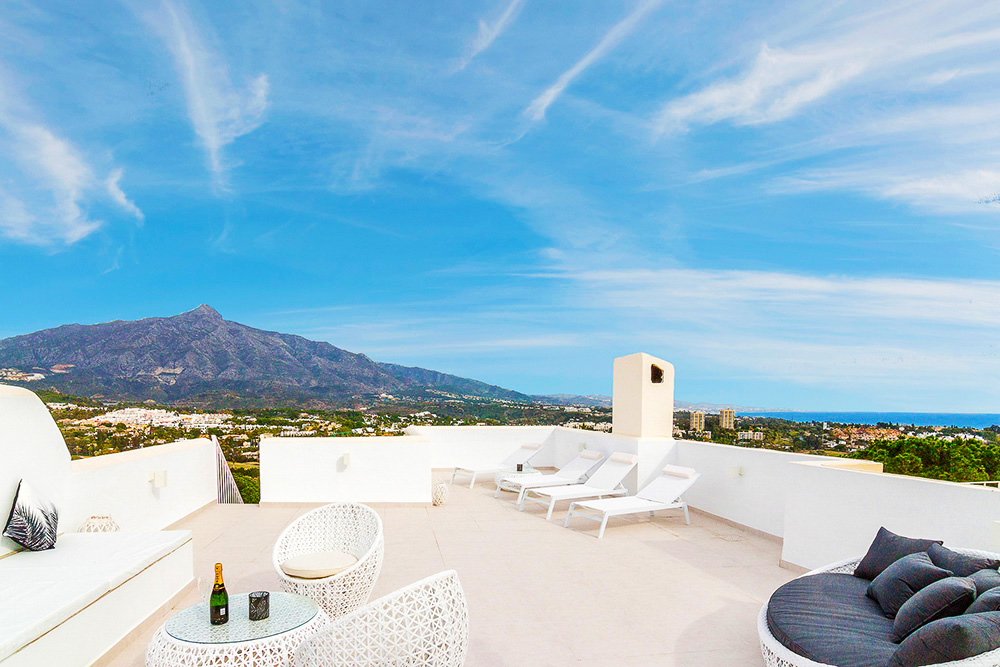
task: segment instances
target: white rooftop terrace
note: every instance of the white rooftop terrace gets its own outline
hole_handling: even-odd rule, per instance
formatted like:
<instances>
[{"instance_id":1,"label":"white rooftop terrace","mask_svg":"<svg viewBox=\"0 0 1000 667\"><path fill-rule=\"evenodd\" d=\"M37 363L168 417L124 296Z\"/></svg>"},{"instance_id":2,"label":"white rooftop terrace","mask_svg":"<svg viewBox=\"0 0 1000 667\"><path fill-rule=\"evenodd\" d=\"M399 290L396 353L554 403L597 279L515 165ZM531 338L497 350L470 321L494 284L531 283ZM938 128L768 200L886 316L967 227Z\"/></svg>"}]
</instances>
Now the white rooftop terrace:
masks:
<instances>
[{"instance_id":1,"label":"white rooftop terrace","mask_svg":"<svg viewBox=\"0 0 1000 667\"><path fill-rule=\"evenodd\" d=\"M597 523L580 521L569 530L562 528L564 509L545 522L543 508L535 504L518 513L511 492L493 499L492 476L471 490L465 485L453 485L447 505L438 507L416 504L373 504L385 524L385 559L373 599L442 570L456 569L468 599L471 631L467 665L646 665L702 667L763 664L757 642L756 614L773 590L796 575L778 565L781 541L694 511L688 527L679 511L616 519L602 540L596 539ZM172 526L193 531L195 571L209 577L215 562L223 562L229 591L278 590L278 581L271 562L271 550L280 531L295 517L317 505L276 503L258 505L211 505ZM196 592L189 590L169 611L156 615L120 648L109 664L133 667L143 665L143 654L153 631L170 613L200 600ZM446 480L451 472L435 471L435 480Z\"/></svg>"},{"instance_id":2,"label":"white rooftop terrace","mask_svg":"<svg viewBox=\"0 0 1000 667\"><path fill-rule=\"evenodd\" d=\"M27 479L60 508L60 539L51 552L15 553L9 540L0 541L0 582L6 587L0 629L21 622L18 637L0 636L0 658L6 665L41 664L24 656L58 656L46 664L140 664L148 638L169 613L195 602L194 576L210 576L212 563L223 562L230 592L278 588L270 554L283 527L309 508L335 500L369 503L384 521L385 559L372 599L444 569L456 569L469 601L471 665L572 664L760 665L755 614L774 589L804 570L864 553L880 525L903 535L932 536L955 546L997 551L1000 490L884 474L878 464L672 439L672 367L645 354L615 370L615 432L602 433L555 427L419 427L398 438L275 438L261 442L261 506L218 505L217 450L211 441L198 439L72 462L52 417L33 393L0 385L0 494L9 504L20 479ZM430 505L431 483L446 477L453 466L498 461L525 442L542 444L535 466L561 467L583 449L634 454L639 462L624 484L633 494L669 464L693 468L702 475L684 497L694 509L689 527L679 511L612 519L603 540L596 539L597 524L581 520L563 529L564 503L549 522L538 504L517 512L509 492L494 500L490 475L473 488L455 483L447 505ZM60 570L74 585L33 575L33 564L56 558L57 564L106 560L97 540L81 540L74 532L93 514L110 514L136 548L154 541L139 575L89 581L90 569ZM14 599L33 606L38 622L26 623ZM60 602L34 603L41 584Z\"/></svg>"}]
</instances>

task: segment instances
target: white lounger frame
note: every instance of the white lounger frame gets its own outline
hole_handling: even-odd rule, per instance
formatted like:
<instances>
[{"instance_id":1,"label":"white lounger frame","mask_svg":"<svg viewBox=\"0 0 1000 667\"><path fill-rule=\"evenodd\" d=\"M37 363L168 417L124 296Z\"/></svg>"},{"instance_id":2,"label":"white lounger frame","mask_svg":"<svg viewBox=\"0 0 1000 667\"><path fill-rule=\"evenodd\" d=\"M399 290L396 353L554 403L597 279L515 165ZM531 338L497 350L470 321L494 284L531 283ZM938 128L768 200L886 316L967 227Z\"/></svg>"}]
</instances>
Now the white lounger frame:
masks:
<instances>
[{"instance_id":1,"label":"white lounger frame","mask_svg":"<svg viewBox=\"0 0 1000 667\"><path fill-rule=\"evenodd\" d=\"M628 491L623 484L623 480L637 464L638 459L636 455L618 452L611 455L584 484L572 484L547 488L527 489L522 496L518 509L523 512L525 501L531 501L547 507L546 519L550 520L557 501L568 500L594 499L603 497L628 495Z\"/></svg>"},{"instance_id":2,"label":"white lounger frame","mask_svg":"<svg viewBox=\"0 0 1000 667\"><path fill-rule=\"evenodd\" d=\"M654 512L671 509L683 509L685 523L690 525L688 504L681 497L701 475L692 469L669 465L663 468L660 475L633 497L625 498L609 498L604 500L571 502L564 524L568 529L571 518L575 515L601 523L597 539L603 538L609 517L648 512L650 518L654 517Z\"/></svg>"},{"instance_id":3,"label":"white lounger frame","mask_svg":"<svg viewBox=\"0 0 1000 667\"><path fill-rule=\"evenodd\" d=\"M592 450L583 450L572 460L552 475L539 475L504 477L498 482L494 497L498 498L504 486L513 487L517 492L516 504L520 504L526 489L574 484L583 482L591 471L599 465L604 458L602 453Z\"/></svg>"},{"instance_id":4,"label":"white lounger frame","mask_svg":"<svg viewBox=\"0 0 1000 667\"><path fill-rule=\"evenodd\" d=\"M469 484L470 489L474 487L478 475L515 470L517 465L527 463L541 451L542 443L526 443L502 461L496 464L478 467L468 467L456 466L453 471L450 482L454 484L456 475L471 475L471 480Z\"/></svg>"}]
</instances>

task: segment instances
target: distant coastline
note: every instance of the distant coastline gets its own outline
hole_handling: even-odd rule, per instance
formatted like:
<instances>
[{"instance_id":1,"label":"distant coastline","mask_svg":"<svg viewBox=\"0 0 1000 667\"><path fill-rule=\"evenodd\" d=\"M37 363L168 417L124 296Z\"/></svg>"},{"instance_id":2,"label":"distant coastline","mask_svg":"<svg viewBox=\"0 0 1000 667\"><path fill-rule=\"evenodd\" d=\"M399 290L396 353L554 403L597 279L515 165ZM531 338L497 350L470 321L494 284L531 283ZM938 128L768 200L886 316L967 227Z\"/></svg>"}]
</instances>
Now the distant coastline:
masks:
<instances>
[{"instance_id":1,"label":"distant coastline","mask_svg":"<svg viewBox=\"0 0 1000 667\"><path fill-rule=\"evenodd\" d=\"M794 411L763 411L744 414L748 417L769 417L789 420L796 422L828 422L862 424L890 423L923 426L960 427L981 429L994 425L1000 425L1000 414L994 413L921 413L899 412L816 412Z\"/></svg>"}]
</instances>

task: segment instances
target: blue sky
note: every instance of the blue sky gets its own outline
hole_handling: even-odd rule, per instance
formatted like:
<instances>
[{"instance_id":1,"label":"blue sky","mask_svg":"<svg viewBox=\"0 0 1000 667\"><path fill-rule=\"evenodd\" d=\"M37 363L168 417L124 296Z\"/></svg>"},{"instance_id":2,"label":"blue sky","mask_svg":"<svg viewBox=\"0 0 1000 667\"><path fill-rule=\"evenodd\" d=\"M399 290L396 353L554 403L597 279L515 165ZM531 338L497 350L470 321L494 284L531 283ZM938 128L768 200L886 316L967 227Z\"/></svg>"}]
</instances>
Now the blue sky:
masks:
<instances>
[{"instance_id":1,"label":"blue sky","mask_svg":"<svg viewBox=\"0 0 1000 667\"><path fill-rule=\"evenodd\" d=\"M0 26L0 337L63 324L170 315L208 302L230 320L315 338L383 360L463 374L531 393L609 393L612 357L645 350L676 365L678 398L779 408L998 411L1000 407L1000 8L981 2L832 3L532 2L349 3L272 1L206 4L166 0L104 4L4 2Z\"/></svg>"}]
</instances>

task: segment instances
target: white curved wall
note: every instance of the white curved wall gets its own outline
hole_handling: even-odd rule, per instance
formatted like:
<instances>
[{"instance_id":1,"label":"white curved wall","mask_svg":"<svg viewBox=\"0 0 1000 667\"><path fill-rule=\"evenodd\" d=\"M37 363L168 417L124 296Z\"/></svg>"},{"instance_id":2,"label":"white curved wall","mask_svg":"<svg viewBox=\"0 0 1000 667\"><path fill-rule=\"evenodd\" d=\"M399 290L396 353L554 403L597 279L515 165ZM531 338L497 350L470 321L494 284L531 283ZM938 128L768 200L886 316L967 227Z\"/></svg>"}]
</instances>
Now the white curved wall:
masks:
<instances>
[{"instance_id":1,"label":"white curved wall","mask_svg":"<svg viewBox=\"0 0 1000 667\"><path fill-rule=\"evenodd\" d=\"M0 385L0 512L5 522L21 478L26 479L40 496L53 502L61 514L67 509L67 487L70 471L70 456L60 432L47 407L33 392L19 387ZM0 555L18 549L17 545L6 538L0 538Z\"/></svg>"}]
</instances>

